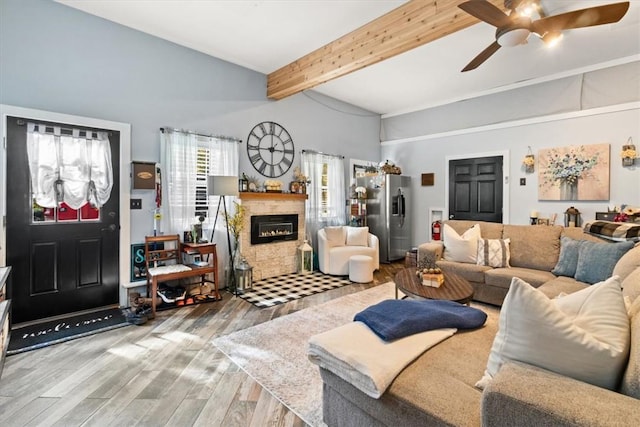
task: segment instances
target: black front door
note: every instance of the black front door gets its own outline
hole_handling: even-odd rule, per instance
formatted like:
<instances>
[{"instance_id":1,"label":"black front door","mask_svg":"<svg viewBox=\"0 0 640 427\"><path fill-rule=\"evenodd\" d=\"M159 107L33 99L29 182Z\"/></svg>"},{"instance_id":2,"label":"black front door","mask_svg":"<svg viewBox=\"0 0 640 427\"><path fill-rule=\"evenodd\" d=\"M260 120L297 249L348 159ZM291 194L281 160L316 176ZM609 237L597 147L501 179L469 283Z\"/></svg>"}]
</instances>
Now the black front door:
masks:
<instances>
[{"instance_id":1,"label":"black front door","mask_svg":"<svg viewBox=\"0 0 640 427\"><path fill-rule=\"evenodd\" d=\"M449 161L449 219L472 220L495 222L502 223L503 193L502 179L503 173L503 159L501 155L495 157L475 158Z\"/></svg>"},{"instance_id":2,"label":"black front door","mask_svg":"<svg viewBox=\"0 0 640 427\"><path fill-rule=\"evenodd\" d=\"M27 119L7 117L7 265L12 266L12 286L9 290L9 295L12 300L12 323L20 323L118 303L119 267L119 132L111 131L109 136L113 171L113 187L109 199L99 211L89 209L76 211L61 207L50 209L41 209L33 204L27 150ZM70 125L45 123L69 128Z\"/></svg>"}]
</instances>

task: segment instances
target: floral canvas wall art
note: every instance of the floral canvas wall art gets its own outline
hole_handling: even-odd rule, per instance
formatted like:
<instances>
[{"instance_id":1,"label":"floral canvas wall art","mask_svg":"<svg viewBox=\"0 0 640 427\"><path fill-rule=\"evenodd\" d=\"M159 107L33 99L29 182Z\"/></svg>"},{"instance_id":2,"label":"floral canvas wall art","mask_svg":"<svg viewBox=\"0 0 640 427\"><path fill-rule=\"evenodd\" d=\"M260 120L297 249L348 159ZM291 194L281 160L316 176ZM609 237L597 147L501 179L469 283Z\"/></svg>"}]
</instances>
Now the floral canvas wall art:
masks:
<instances>
[{"instance_id":1,"label":"floral canvas wall art","mask_svg":"<svg viewBox=\"0 0 640 427\"><path fill-rule=\"evenodd\" d=\"M595 144L552 148L539 150L538 158L539 162L538 200L567 200L600 201L609 200L609 186L610 144Z\"/></svg>"}]
</instances>

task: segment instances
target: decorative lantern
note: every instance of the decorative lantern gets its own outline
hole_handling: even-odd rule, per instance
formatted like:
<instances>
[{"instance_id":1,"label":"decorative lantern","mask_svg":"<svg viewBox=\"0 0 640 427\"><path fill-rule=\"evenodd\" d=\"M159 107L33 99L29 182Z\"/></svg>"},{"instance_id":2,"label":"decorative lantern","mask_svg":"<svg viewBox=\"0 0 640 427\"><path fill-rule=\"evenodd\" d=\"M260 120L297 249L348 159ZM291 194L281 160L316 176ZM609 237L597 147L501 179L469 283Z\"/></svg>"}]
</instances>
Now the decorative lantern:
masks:
<instances>
[{"instance_id":1,"label":"decorative lantern","mask_svg":"<svg viewBox=\"0 0 640 427\"><path fill-rule=\"evenodd\" d=\"M307 239L305 239L303 244L297 249L297 272L301 274L307 274L313 272L313 249L308 243Z\"/></svg>"},{"instance_id":2,"label":"decorative lantern","mask_svg":"<svg viewBox=\"0 0 640 427\"><path fill-rule=\"evenodd\" d=\"M581 225L580 213L579 210L572 206L565 211L564 216L564 223L565 227L580 227Z\"/></svg>"},{"instance_id":3,"label":"decorative lantern","mask_svg":"<svg viewBox=\"0 0 640 427\"><path fill-rule=\"evenodd\" d=\"M243 173L241 178L239 179L238 190L240 192L247 192L249 189L249 183L248 179L244 173Z\"/></svg>"},{"instance_id":4,"label":"decorative lantern","mask_svg":"<svg viewBox=\"0 0 640 427\"><path fill-rule=\"evenodd\" d=\"M242 257L241 260L235 268L234 270L236 286L236 292L240 294L245 293L243 292L252 288L252 272L253 268L247 262L245 257Z\"/></svg>"}]
</instances>

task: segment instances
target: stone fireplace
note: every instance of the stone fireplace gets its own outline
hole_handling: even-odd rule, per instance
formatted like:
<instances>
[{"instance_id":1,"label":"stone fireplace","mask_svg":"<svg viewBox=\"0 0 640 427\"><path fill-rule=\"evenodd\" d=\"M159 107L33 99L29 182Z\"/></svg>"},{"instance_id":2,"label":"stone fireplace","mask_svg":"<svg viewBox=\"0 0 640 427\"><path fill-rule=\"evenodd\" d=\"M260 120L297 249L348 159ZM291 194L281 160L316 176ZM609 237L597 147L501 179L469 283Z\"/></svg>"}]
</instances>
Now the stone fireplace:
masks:
<instances>
[{"instance_id":1,"label":"stone fireplace","mask_svg":"<svg viewBox=\"0 0 640 427\"><path fill-rule=\"evenodd\" d=\"M244 227L240 235L240 246L242 254L253 268L253 280L257 281L263 279L296 272L296 260L297 248L303 243L305 234L305 201L308 197L304 194L264 193L240 192L240 200L245 209ZM252 231L261 230L255 226L256 217L266 220L262 227L265 234L271 234L272 239L264 235L260 242L252 243Z\"/></svg>"}]
</instances>

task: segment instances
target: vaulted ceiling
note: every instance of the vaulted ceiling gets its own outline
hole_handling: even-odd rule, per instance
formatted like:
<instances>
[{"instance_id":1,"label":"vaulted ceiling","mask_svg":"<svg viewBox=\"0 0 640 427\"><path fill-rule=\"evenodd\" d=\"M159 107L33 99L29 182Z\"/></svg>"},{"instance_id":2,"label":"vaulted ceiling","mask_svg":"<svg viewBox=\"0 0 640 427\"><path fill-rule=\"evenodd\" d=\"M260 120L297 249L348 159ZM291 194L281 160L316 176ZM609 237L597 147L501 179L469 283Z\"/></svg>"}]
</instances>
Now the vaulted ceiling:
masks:
<instances>
[{"instance_id":1,"label":"vaulted ceiling","mask_svg":"<svg viewBox=\"0 0 640 427\"><path fill-rule=\"evenodd\" d=\"M559 45L550 50L536 37L530 37L527 45L501 49L478 69L464 73L459 72L469 61L495 40L495 27L468 16L456 6L463 0L421 0L410 2L394 0L255 0L251 1L225 0L136 0L120 1L98 0L55 0L61 3L121 24L265 74L269 76L269 96L279 98L307 88L381 114L392 115L467 98L539 81L621 63L640 60L640 1L633 1L625 17L619 23L565 31L565 37ZM540 0L547 15L617 2L611 0ZM307 70L286 85L281 85L290 70ZM362 26L380 17L377 28L387 28L384 32ZM353 41L362 47L361 52L350 47L345 51L344 46ZM488 1L504 9L501 0ZM309 69L311 63L322 64ZM340 66L326 68L328 63ZM408 32L395 31L404 27Z\"/></svg>"}]
</instances>

